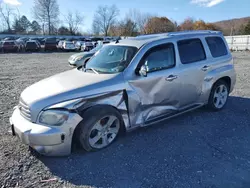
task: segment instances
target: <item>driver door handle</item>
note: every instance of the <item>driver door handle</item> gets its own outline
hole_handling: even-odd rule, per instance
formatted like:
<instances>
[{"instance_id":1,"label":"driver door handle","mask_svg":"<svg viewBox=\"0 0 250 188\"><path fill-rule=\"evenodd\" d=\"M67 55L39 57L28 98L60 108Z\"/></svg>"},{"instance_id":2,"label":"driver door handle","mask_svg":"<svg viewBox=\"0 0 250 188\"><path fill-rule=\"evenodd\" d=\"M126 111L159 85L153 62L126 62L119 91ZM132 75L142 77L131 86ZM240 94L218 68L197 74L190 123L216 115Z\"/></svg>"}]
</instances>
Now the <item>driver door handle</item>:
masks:
<instances>
[{"instance_id":1,"label":"driver door handle","mask_svg":"<svg viewBox=\"0 0 250 188\"><path fill-rule=\"evenodd\" d=\"M177 75L170 75L164 79L167 81L171 81L170 82L178 78Z\"/></svg>"},{"instance_id":2,"label":"driver door handle","mask_svg":"<svg viewBox=\"0 0 250 188\"><path fill-rule=\"evenodd\" d=\"M206 65L200 69L203 71L206 71L211 67Z\"/></svg>"}]
</instances>

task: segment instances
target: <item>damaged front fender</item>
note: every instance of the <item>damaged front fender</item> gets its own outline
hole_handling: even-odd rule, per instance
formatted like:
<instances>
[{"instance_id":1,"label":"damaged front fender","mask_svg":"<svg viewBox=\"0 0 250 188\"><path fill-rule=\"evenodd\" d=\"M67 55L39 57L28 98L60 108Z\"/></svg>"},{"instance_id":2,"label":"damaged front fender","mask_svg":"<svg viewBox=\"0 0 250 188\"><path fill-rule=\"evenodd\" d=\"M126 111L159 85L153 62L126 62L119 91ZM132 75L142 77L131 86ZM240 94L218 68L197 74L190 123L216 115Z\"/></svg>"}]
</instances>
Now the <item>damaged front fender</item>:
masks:
<instances>
[{"instance_id":1,"label":"damaged front fender","mask_svg":"<svg viewBox=\"0 0 250 188\"><path fill-rule=\"evenodd\" d=\"M87 109L93 106L98 105L109 105L115 107L121 114L123 118L124 124L126 128L126 129L131 127L129 116L128 107L128 99L127 95L126 90L119 90L117 91L101 93L94 95L88 96L81 98L63 102L49 107L48 109L61 108L65 108L71 110L75 110L80 116Z\"/></svg>"}]
</instances>

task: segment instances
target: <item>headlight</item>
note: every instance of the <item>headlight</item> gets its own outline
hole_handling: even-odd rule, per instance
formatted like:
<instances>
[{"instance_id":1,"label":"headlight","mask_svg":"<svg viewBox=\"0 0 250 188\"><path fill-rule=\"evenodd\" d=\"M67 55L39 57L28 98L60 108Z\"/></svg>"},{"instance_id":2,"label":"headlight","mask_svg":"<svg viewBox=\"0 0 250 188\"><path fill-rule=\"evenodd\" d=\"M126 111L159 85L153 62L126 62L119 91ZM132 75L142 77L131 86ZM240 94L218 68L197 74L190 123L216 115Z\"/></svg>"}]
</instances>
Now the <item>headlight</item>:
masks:
<instances>
[{"instance_id":1,"label":"headlight","mask_svg":"<svg viewBox=\"0 0 250 188\"><path fill-rule=\"evenodd\" d=\"M40 123L54 126L59 126L63 124L64 122L68 120L69 113L68 111L58 110L46 110L41 113L39 117L39 121Z\"/></svg>"},{"instance_id":2,"label":"headlight","mask_svg":"<svg viewBox=\"0 0 250 188\"><path fill-rule=\"evenodd\" d=\"M79 57L75 58L75 61L78 61L82 59L82 57Z\"/></svg>"}]
</instances>

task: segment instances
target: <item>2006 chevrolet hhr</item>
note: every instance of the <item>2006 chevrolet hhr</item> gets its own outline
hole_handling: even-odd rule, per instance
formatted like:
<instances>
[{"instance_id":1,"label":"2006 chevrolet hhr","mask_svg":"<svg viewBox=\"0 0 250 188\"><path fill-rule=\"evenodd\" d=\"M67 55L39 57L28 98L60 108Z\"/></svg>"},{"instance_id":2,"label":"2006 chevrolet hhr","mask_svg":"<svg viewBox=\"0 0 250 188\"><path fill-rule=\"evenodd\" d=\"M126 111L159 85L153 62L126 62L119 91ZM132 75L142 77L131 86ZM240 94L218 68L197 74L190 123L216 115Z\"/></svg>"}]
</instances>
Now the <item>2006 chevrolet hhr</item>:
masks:
<instances>
[{"instance_id":1,"label":"2006 chevrolet hhr","mask_svg":"<svg viewBox=\"0 0 250 188\"><path fill-rule=\"evenodd\" d=\"M70 155L72 143L76 142L84 149L88 151L95 151L106 147L112 143L122 131L128 131L139 127L151 125L157 122L176 116L205 105L214 110L221 110L226 104L229 93L233 91L236 79L232 56L221 32L213 31L192 31L139 36L131 39L117 41L113 44L107 45L100 49L84 66L58 74L34 84L24 90L20 97L19 105L15 109L10 121L13 134L18 136L22 142L28 145L43 155L54 156Z\"/></svg>"}]
</instances>

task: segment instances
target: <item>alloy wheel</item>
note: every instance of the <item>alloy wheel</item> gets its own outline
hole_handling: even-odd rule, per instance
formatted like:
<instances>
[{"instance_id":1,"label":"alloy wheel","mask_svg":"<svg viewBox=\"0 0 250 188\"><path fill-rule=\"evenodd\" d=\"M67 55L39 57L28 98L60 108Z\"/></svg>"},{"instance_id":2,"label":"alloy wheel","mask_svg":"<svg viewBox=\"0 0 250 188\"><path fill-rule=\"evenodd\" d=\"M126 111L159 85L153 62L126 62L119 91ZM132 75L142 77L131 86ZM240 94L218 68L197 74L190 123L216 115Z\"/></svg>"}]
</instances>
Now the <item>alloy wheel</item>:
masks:
<instances>
[{"instance_id":1,"label":"alloy wheel","mask_svg":"<svg viewBox=\"0 0 250 188\"><path fill-rule=\"evenodd\" d=\"M224 85L219 85L216 89L214 93L214 96L213 98L214 106L218 109L224 108L223 107L226 103L228 96L228 88Z\"/></svg>"},{"instance_id":2,"label":"alloy wheel","mask_svg":"<svg viewBox=\"0 0 250 188\"><path fill-rule=\"evenodd\" d=\"M96 122L90 132L89 139L89 143L92 148L99 149L103 148L107 146L114 141L118 134L120 129L120 123L119 119L115 116L105 116Z\"/></svg>"}]
</instances>

